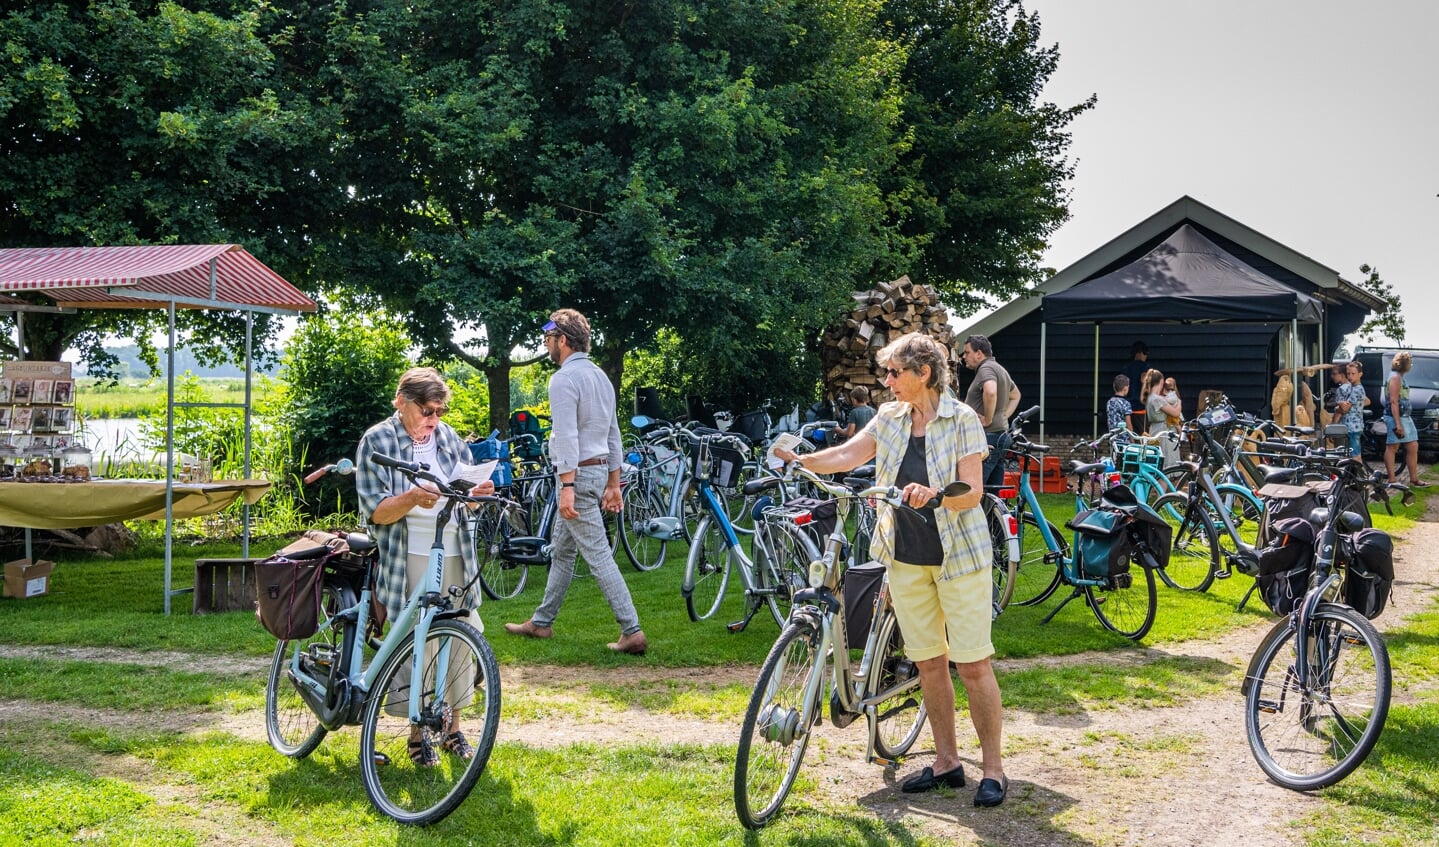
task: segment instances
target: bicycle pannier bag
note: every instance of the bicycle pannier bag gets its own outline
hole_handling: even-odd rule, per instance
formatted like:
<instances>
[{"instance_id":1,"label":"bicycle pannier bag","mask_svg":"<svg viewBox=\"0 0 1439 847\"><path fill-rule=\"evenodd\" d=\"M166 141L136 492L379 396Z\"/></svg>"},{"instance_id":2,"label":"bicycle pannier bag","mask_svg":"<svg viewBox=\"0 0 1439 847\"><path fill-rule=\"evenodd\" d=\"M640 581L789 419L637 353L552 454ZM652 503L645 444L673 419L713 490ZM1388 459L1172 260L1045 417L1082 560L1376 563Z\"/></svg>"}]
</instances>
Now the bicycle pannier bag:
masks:
<instances>
[{"instance_id":1,"label":"bicycle pannier bag","mask_svg":"<svg viewBox=\"0 0 1439 847\"><path fill-rule=\"evenodd\" d=\"M1274 525L1279 521L1291 518L1307 519L1311 512L1322 504L1315 493L1309 486L1278 483L1268 483L1256 492L1263 502L1265 510L1261 520L1256 545L1261 548L1268 546L1274 536Z\"/></svg>"},{"instance_id":2,"label":"bicycle pannier bag","mask_svg":"<svg viewBox=\"0 0 1439 847\"><path fill-rule=\"evenodd\" d=\"M1083 511L1066 525L1077 532L1075 554L1080 563L1084 576L1093 579L1119 575L1128 572L1136 552L1127 529L1131 519L1128 514L1120 510L1099 508Z\"/></svg>"},{"instance_id":3,"label":"bicycle pannier bag","mask_svg":"<svg viewBox=\"0 0 1439 847\"><path fill-rule=\"evenodd\" d=\"M328 556L295 561L282 555L276 555L254 564L254 571L257 584L257 616L262 626L276 638L284 640L304 639L313 636L318 629L322 592L324 563Z\"/></svg>"},{"instance_id":4,"label":"bicycle pannier bag","mask_svg":"<svg viewBox=\"0 0 1439 847\"><path fill-rule=\"evenodd\" d=\"M875 600L885 575L885 566L878 562L872 561L847 569L843 574L842 583L846 637L848 646L852 648L862 648L868 635L872 620Z\"/></svg>"},{"instance_id":5,"label":"bicycle pannier bag","mask_svg":"<svg viewBox=\"0 0 1439 847\"><path fill-rule=\"evenodd\" d=\"M1384 610L1394 578L1393 551L1393 540L1384 532L1372 528L1360 530L1352 537L1353 555L1347 566L1344 589L1345 603L1371 619L1378 617Z\"/></svg>"},{"instance_id":6,"label":"bicycle pannier bag","mask_svg":"<svg viewBox=\"0 0 1439 847\"><path fill-rule=\"evenodd\" d=\"M792 509L801 509L809 513L810 519L801 525L810 533L811 538L822 552L827 538L833 531L837 522L837 501L802 497L790 499L785 505Z\"/></svg>"},{"instance_id":7,"label":"bicycle pannier bag","mask_svg":"<svg viewBox=\"0 0 1439 847\"><path fill-rule=\"evenodd\" d=\"M1289 615L1307 591L1312 570L1316 532L1315 527L1308 520L1301 518L1287 518L1273 524L1271 543L1259 552L1258 574L1256 578L1259 593L1267 606L1276 614Z\"/></svg>"}]
</instances>

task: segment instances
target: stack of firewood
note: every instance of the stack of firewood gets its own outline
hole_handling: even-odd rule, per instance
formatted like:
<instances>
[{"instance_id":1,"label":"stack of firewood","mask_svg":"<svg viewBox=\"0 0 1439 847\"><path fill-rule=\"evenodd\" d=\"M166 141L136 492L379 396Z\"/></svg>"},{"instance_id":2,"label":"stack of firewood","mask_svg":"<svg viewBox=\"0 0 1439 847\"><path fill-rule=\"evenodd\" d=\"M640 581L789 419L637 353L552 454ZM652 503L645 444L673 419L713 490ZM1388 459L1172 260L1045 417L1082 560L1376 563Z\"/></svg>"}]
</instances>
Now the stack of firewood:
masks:
<instances>
[{"instance_id":1,"label":"stack of firewood","mask_svg":"<svg viewBox=\"0 0 1439 847\"><path fill-rule=\"evenodd\" d=\"M891 399L875 362L875 354L892 340L910 332L924 332L950 350L952 375L958 375L960 343L956 343L948 312L932 286L913 284L906 275L892 282L881 284L872 290L854 293L856 306L847 317L829 328L822 335L820 353L826 397L832 399L844 397L852 387L863 386L870 390L872 406Z\"/></svg>"}]
</instances>

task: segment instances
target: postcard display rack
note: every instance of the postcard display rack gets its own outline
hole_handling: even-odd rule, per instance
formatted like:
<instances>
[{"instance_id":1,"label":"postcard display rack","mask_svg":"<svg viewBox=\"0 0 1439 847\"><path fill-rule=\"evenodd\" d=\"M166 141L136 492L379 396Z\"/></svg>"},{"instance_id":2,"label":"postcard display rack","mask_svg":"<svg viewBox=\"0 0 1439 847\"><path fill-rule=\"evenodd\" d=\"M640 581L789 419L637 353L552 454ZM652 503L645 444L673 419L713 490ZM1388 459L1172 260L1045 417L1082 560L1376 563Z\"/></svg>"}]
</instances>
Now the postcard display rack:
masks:
<instances>
[{"instance_id":1,"label":"postcard display rack","mask_svg":"<svg viewBox=\"0 0 1439 847\"><path fill-rule=\"evenodd\" d=\"M89 463L74 434L74 384L70 362L9 361L0 366L0 480L82 480L90 478Z\"/></svg>"}]
</instances>

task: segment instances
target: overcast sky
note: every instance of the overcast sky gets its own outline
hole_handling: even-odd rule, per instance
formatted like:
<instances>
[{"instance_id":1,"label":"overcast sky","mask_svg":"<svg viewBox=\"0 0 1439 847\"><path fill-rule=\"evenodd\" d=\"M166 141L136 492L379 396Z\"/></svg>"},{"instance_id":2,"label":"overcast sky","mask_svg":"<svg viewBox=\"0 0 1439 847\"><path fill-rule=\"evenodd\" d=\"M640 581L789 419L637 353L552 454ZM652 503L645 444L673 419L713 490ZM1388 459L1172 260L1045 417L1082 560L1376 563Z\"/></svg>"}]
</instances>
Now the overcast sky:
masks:
<instances>
[{"instance_id":1,"label":"overcast sky","mask_svg":"<svg viewBox=\"0 0 1439 847\"><path fill-rule=\"evenodd\" d=\"M1185 193L1358 283L1360 264L1370 263L1403 300L1410 346L1439 347L1439 291L1432 256L1439 233L1439 7L1437 0L1377 0L1367 3L1326 0L1028 0L1025 7L1040 14L1043 44L1059 44L1061 61L1042 98L1066 107L1097 93L1097 106L1073 122L1071 154L1078 166L1072 187L1071 218L1052 238L1045 265L1061 270Z\"/></svg>"}]
</instances>

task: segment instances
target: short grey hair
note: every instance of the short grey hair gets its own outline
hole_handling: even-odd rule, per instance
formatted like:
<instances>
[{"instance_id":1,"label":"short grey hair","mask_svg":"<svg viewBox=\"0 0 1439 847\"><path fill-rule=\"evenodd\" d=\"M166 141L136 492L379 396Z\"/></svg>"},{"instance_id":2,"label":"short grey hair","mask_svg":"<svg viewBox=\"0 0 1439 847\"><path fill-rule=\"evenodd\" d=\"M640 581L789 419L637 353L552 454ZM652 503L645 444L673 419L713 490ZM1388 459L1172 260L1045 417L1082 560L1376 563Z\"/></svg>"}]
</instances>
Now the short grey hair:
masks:
<instances>
[{"instance_id":1,"label":"short grey hair","mask_svg":"<svg viewBox=\"0 0 1439 847\"><path fill-rule=\"evenodd\" d=\"M927 386L942 392L950 386L949 354L945 347L931 337L919 332L911 332L896 339L879 351L876 358L879 366L918 371L921 366L928 365L932 371Z\"/></svg>"}]
</instances>

